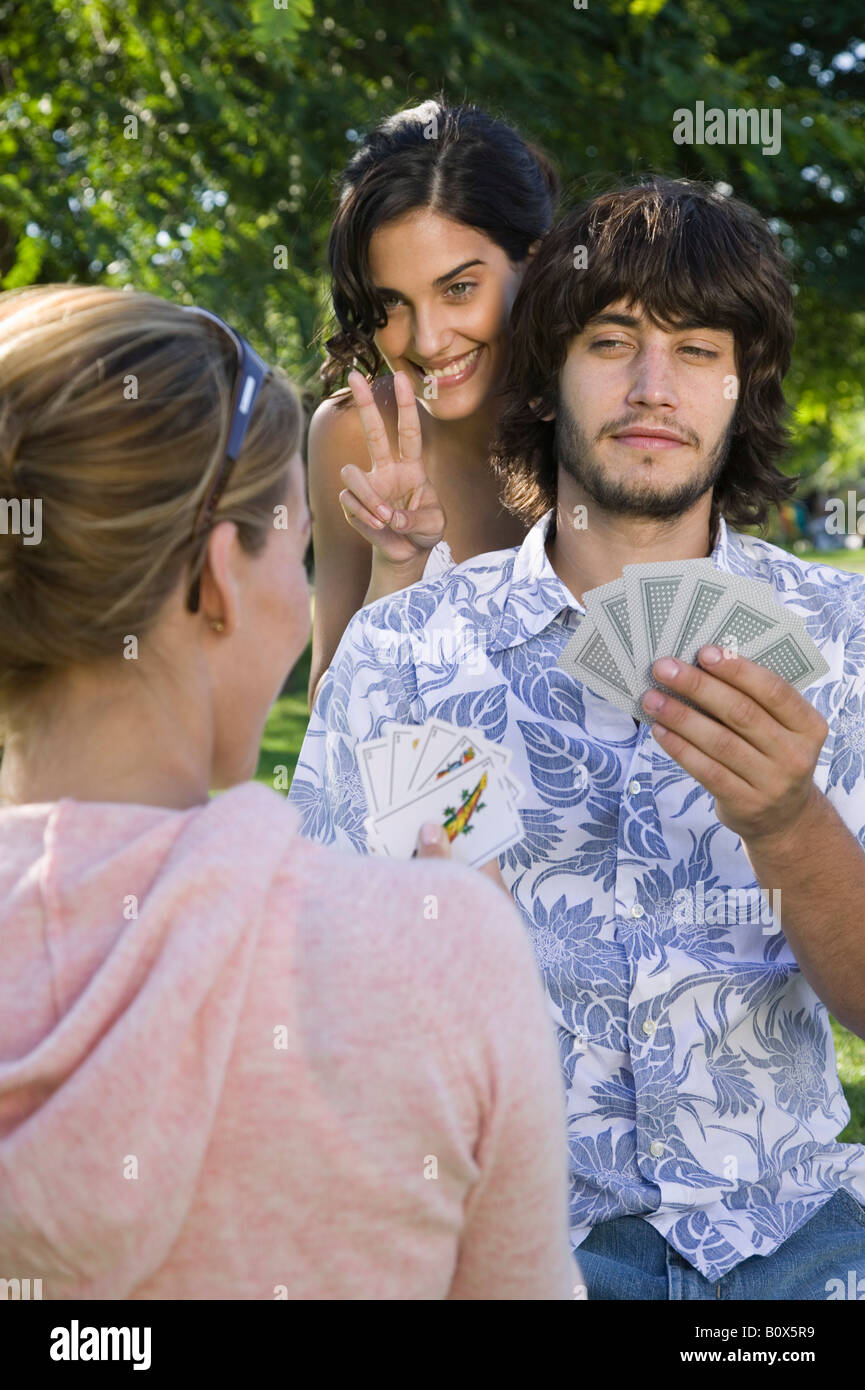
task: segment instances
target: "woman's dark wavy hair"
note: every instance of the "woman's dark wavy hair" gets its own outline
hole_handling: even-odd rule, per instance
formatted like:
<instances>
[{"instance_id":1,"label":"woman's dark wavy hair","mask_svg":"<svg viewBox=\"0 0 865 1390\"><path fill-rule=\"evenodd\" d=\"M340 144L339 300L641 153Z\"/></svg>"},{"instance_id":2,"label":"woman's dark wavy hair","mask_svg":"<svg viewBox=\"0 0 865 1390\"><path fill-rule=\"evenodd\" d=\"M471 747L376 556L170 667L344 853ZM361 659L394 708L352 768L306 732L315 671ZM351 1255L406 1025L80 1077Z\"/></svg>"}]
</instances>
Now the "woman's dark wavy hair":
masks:
<instances>
[{"instance_id":1,"label":"woman's dark wavy hair","mask_svg":"<svg viewBox=\"0 0 865 1390\"><path fill-rule=\"evenodd\" d=\"M788 446L787 411L781 383L789 367L795 329L789 268L765 222L753 208L704 184L655 176L633 185L602 193L572 209L546 237L524 274L512 310L508 369L502 387L504 404L493 452L493 468L503 481L502 500L507 508L530 525L557 503L557 468L554 453L554 422L538 418L557 406L559 376L572 338L611 303L622 299L639 306L660 327L695 325L728 329L735 337L738 392L728 459L714 492L710 532L714 537L719 512L735 527L764 524L770 504L779 504L794 493L798 479L783 474L774 466ZM577 269L577 247L586 247L586 269Z\"/></svg>"},{"instance_id":2,"label":"woman's dark wavy hair","mask_svg":"<svg viewBox=\"0 0 865 1390\"><path fill-rule=\"evenodd\" d=\"M524 260L530 245L550 230L560 189L557 171L548 156L509 125L473 105L448 106L440 97L390 116L366 137L339 179L339 204L329 237L328 256L331 271L333 308L338 331L324 341L328 357L318 373L328 394L341 384L347 371L356 366L371 379L379 372L383 360L373 340L374 332L386 324L388 316L371 280L368 264L369 241L377 228L416 209L427 209L482 231L515 262Z\"/></svg>"}]
</instances>

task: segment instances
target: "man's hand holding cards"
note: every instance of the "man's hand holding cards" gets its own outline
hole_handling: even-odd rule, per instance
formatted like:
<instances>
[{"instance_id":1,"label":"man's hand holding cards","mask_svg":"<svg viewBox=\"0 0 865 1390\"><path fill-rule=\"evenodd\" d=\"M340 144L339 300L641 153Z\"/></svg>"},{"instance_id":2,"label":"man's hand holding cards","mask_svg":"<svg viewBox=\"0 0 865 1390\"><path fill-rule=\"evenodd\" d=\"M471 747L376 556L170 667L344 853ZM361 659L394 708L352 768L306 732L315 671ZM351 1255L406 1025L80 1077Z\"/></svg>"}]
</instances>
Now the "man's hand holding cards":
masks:
<instances>
[{"instance_id":1,"label":"man's hand holding cards","mask_svg":"<svg viewBox=\"0 0 865 1390\"><path fill-rule=\"evenodd\" d=\"M383 738L357 745L358 766L370 813L365 823L370 851L391 857L412 858L420 826L427 821L440 824L447 834L453 858L477 869L523 838L524 830L516 806L525 790L509 772L510 751L486 740L477 730L461 728L435 718L422 725L394 725Z\"/></svg>"},{"instance_id":2,"label":"man's hand holding cards","mask_svg":"<svg viewBox=\"0 0 865 1390\"><path fill-rule=\"evenodd\" d=\"M560 668L637 720L649 719L640 701L645 690L658 683L651 667L658 658L671 657L692 666L701 647L712 643L777 674L801 691L830 669L806 630L802 617L780 603L773 586L723 572L708 559L656 562L624 566L622 578L584 593L585 615L558 662Z\"/></svg>"},{"instance_id":3,"label":"man's hand holding cards","mask_svg":"<svg viewBox=\"0 0 865 1390\"><path fill-rule=\"evenodd\" d=\"M719 821L740 836L748 852L801 826L822 800L812 777L829 724L800 692L828 671L829 666L807 633L802 619L779 602L771 586L725 574L706 559L625 566L622 579L585 593L586 615L558 665L635 718L652 720L652 734L674 760L713 795Z\"/></svg>"}]
</instances>

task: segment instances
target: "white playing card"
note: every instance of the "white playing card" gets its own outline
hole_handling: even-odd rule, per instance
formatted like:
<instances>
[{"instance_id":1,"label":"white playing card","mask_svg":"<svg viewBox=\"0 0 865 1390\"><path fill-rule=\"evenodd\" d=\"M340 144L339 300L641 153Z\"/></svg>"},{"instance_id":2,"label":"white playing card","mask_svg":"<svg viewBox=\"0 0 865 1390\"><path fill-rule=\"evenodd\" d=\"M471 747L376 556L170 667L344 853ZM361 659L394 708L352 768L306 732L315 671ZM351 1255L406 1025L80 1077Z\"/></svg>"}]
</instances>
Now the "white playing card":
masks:
<instances>
[{"instance_id":1,"label":"white playing card","mask_svg":"<svg viewBox=\"0 0 865 1390\"><path fill-rule=\"evenodd\" d=\"M503 778L504 784L510 795L513 805L517 804L523 797L525 790L524 786L508 771L512 756L511 750L484 739L477 738L479 748L487 753L496 763Z\"/></svg>"},{"instance_id":2,"label":"white playing card","mask_svg":"<svg viewBox=\"0 0 865 1390\"><path fill-rule=\"evenodd\" d=\"M435 767L421 780L419 776L414 785L414 790L422 790L443 780L475 759L485 755L493 757L502 772L506 771L511 759L511 752L482 738L474 730L470 733L451 725L454 736L453 742L440 763Z\"/></svg>"},{"instance_id":3,"label":"white playing card","mask_svg":"<svg viewBox=\"0 0 865 1390\"><path fill-rule=\"evenodd\" d=\"M460 732L455 726L439 719L431 719L424 725L425 737L416 759L415 766L409 785L409 790L414 792L421 788L429 775L440 767L458 739Z\"/></svg>"},{"instance_id":4,"label":"white playing card","mask_svg":"<svg viewBox=\"0 0 865 1390\"><path fill-rule=\"evenodd\" d=\"M371 853L378 854L385 854L385 850L379 841L372 823L373 819L370 815L363 822L367 840L367 845Z\"/></svg>"},{"instance_id":5,"label":"white playing card","mask_svg":"<svg viewBox=\"0 0 865 1390\"><path fill-rule=\"evenodd\" d=\"M397 725L390 730L391 750L388 804L392 804L407 794L411 780L424 739L423 725Z\"/></svg>"},{"instance_id":6,"label":"white playing card","mask_svg":"<svg viewBox=\"0 0 865 1390\"><path fill-rule=\"evenodd\" d=\"M462 728L434 718L421 725L393 725L385 737L357 746L357 759L367 796L369 813L363 822L369 851L381 855L403 854L405 831L403 826L394 842L394 826L400 824L400 817L390 813L405 812L411 823L411 853L416 850L416 835L424 819L436 819L438 809L451 812L450 827L454 834L452 856L468 863L484 862L502 850L495 848L500 833L503 848L523 837L523 826L516 807L526 792L522 784L508 772L512 751L486 740L477 730ZM405 784L413 778L425 748L427 752L426 788L407 790ZM431 791L444 793L447 801L426 803L422 798ZM469 828L463 827L459 817L465 802L475 797L463 818ZM420 818L414 817L414 806L420 808ZM474 832L482 825L485 833L479 836ZM381 830L382 817L386 817L384 835ZM466 778L471 784L466 796ZM471 854L465 846L471 842Z\"/></svg>"},{"instance_id":7,"label":"white playing card","mask_svg":"<svg viewBox=\"0 0 865 1390\"><path fill-rule=\"evenodd\" d=\"M442 824L448 832L452 857L473 867L480 867L522 838L524 833L521 820L508 795L496 762L489 756L470 762L463 771L464 775L451 775L444 783L413 793L400 804L371 819L370 830L390 857L409 858L415 851L419 828L426 820Z\"/></svg>"},{"instance_id":8,"label":"white playing card","mask_svg":"<svg viewBox=\"0 0 865 1390\"><path fill-rule=\"evenodd\" d=\"M388 804L389 788L389 774L391 751L391 741L389 736L357 745L356 753L358 769L365 791L368 808L373 815L385 809Z\"/></svg>"}]
</instances>

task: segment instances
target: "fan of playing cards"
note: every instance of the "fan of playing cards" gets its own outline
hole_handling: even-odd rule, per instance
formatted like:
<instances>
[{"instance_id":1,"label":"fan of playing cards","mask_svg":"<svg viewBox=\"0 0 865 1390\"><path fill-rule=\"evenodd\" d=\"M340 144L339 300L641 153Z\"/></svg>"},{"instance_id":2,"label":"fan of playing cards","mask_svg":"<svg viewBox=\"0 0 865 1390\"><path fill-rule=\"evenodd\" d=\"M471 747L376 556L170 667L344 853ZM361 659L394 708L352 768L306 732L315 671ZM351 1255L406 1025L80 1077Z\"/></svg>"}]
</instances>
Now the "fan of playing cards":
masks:
<instances>
[{"instance_id":1,"label":"fan of playing cards","mask_svg":"<svg viewBox=\"0 0 865 1390\"><path fill-rule=\"evenodd\" d=\"M557 665L593 691L639 721L651 722L640 702L644 691L659 684L651 669L654 660L670 656L694 665L701 646L716 644L775 672L801 691L830 669L798 616L779 601L772 585L728 574L708 558L677 562L667 561L623 566L623 578L587 591L583 596L586 613ZM677 693L677 698L693 707L693 703Z\"/></svg>"},{"instance_id":2,"label":"fan of playing cards","mask_svg":"<svg viewBox=\"0 0 865 1390\"><path fill-rule=\"evenodd\" d=\"M371 813L364 822L371 851L393 857L412 857L421 825L428 820L443 825L450 841L452 858L478 868L524 837L524 831L516 806L525 788L508 773L511 752L485 740L476 730L461 728L435 718L422 725L394 725L383 738L357 745L358 766Z\"/></svg>"}]
</instances>

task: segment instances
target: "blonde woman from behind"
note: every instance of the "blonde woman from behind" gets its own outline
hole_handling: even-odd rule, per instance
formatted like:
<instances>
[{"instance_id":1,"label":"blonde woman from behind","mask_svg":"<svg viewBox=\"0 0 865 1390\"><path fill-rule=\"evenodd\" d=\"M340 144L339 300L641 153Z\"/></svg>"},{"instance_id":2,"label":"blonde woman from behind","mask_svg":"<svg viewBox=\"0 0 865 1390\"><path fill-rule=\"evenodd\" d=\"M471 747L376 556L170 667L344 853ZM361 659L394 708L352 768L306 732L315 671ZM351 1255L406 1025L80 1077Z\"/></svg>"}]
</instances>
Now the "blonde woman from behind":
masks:
<instances>
[{"instance_id":1,"label":"blonde woman from behind","mask_svg":"<svg viewBox=\"0 0 865 1390\"><path fill-rule=\"evenodd\" d=\"M564 1105L555 1042L531 948L515 909L497 885L441 857L443 844L410 863L348 856L299 838L294 812L277 793L251 780L267 711L310 636L305 556L309 535L296 393L220 320L139 293L81 286L47 286L0 295L0 494L9 523L0 537L0 1190L0 1269L42 1281L45 1299L569 1299L580 1276L568 1242Z\"/></svg>"}]
</instances>

